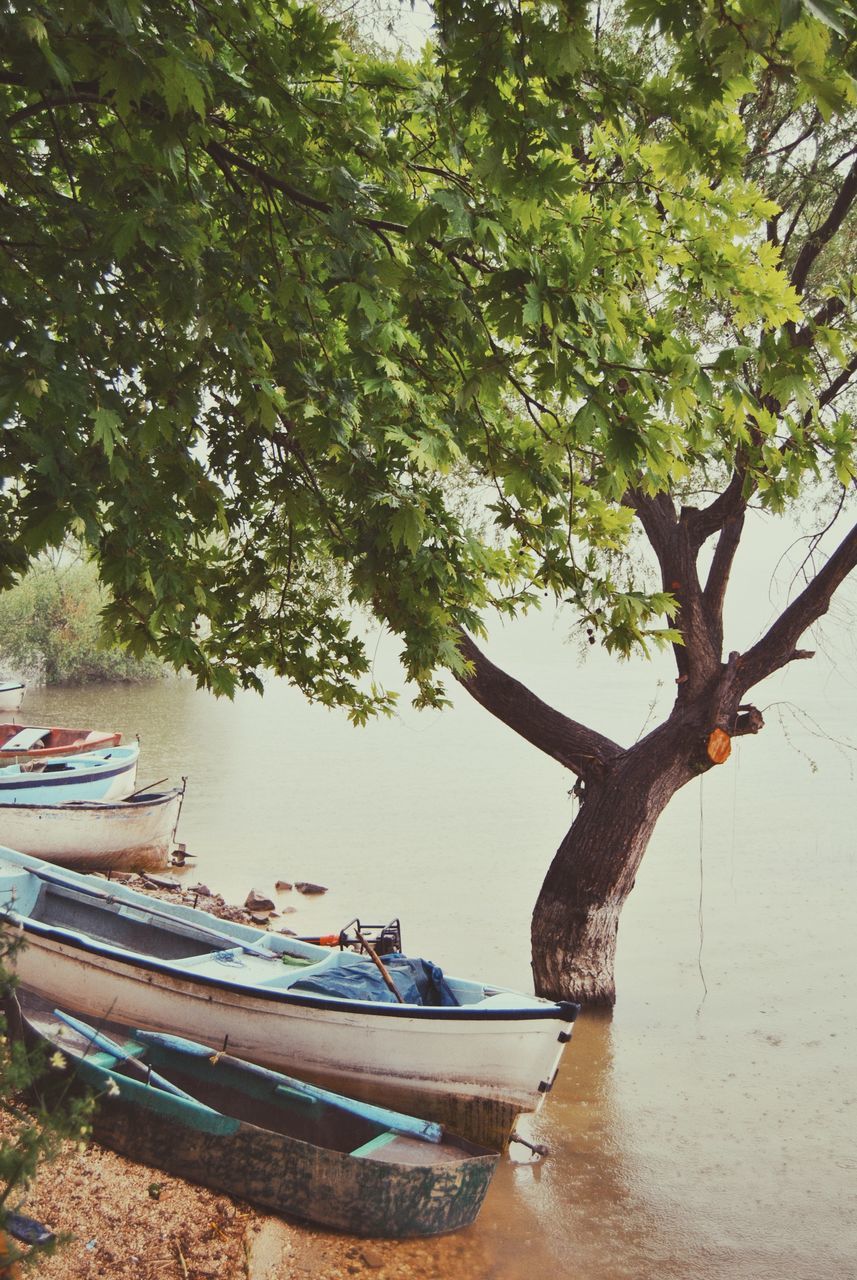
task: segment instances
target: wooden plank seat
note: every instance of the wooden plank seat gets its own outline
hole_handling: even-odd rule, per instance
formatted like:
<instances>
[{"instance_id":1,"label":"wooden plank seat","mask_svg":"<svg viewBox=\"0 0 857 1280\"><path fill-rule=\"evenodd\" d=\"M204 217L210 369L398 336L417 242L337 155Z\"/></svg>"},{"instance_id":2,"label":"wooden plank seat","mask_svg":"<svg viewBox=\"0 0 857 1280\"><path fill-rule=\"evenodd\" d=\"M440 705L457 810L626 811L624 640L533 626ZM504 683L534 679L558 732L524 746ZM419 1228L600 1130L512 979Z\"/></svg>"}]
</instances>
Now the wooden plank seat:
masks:
<instances>
[{"instance_id":1,"label":"wooden plank seat","mask_svg":"<svg viewBox=\"0 0 857 1280\"><path fill-rule=\"evenodd\" d=\"M30 750L39 746L50 734L50 728L32 727L24 727L4 743L0 748L0 752L18 752Z\"/></svg>"}]
</instances>

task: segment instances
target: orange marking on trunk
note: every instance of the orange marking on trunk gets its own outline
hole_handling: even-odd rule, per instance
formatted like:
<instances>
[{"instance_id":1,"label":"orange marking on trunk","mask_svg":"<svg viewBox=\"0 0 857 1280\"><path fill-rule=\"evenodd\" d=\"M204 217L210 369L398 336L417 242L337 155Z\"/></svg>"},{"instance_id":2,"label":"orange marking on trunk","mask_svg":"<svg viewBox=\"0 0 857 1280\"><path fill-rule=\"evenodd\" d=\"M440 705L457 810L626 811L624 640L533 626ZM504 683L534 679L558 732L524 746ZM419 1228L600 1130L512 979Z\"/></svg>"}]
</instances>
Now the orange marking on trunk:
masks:
<instances>
[{"instance_id":1,"label":"orange marking on trunk","mask_svg":"<svg viewBox=\"0 0 857 1280\"><path fill-rule=\"evenodd\" d=\"M724 730L717 728L710 733L707 744L707 755L713 764L722 764L727 760L731 752L731 738Z\"/></svg>"}]
</instances>

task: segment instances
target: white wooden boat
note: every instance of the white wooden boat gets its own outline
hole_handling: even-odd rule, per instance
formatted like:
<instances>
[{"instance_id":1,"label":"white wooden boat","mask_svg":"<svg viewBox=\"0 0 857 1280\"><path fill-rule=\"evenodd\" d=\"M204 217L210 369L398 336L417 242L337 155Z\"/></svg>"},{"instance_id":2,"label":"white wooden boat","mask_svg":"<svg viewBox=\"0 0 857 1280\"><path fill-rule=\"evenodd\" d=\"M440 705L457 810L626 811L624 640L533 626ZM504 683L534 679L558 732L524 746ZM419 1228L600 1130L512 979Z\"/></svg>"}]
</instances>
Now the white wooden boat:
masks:
<instances>
[{"instance_id":1,"label":"white wooden boat","mask_svg":"<svg viewBox=\"0 0 857 1280\"><path fill-rule=\"evenodd\" d=\"M520 1112L536 1110L551 1086L578 1008L470 980L446 978L436 998L454 1003L397 1002L381 981L374 991L370 979L378 974L369 958L218 919L183 905L153 900L122 885L97 881L0 847L0 914L22 925L27 943L15 960L19 983L39 996L92 1017L188 1036L254 1062L381 1104L447 1123L452 1130L487 1146L504 1146ZM425 962L385 956L386 966L418 967Z\"/></svg>"},{"instance_id":2,"label":"white wooden boat","mask_svg":"<svg viewBox=\"0 0 857 1280\"><path fill-rule=\"evenodd\" d=\"M2 723L0 727L0 764L29 762L101 750L119 745L122 734L117 731L112 731L25 725L17 723Z\"/></svg>"},{"instance_id":3,"label":"white wooden boat","mask_svg":"<svg viewBox=\"0 0 857 1280\"><path fill-rule=\"evenodd\" d=\"M58 804L70 800L120 799L132 793L135 785L139 754L139 743L99 751L0 766L0 804Z\"/></svg>"},{"instance_id":4,"label":"white wooden boat","mask_svg":"<svg viewBox=\"0 0 857 1280\"><path fill-rule=\"evenodd\" d=\"M17 681L0 682L0 711L17 711L22 704L26 688L25 683Z\"/></svg>"},{"instance_id":5,"label":"white wooden boat","mask_svg":"<svg viewBox=\"0 0 857 1280\"><path fill-rule=\"evenodd\" d=\"M181 787L162 792L145 792L120 800L75 800L52 804L0 804L0 843L58 865L82 871L139 871L163 869L168 865L185 789Z\"/></svg>"}]
</instances>

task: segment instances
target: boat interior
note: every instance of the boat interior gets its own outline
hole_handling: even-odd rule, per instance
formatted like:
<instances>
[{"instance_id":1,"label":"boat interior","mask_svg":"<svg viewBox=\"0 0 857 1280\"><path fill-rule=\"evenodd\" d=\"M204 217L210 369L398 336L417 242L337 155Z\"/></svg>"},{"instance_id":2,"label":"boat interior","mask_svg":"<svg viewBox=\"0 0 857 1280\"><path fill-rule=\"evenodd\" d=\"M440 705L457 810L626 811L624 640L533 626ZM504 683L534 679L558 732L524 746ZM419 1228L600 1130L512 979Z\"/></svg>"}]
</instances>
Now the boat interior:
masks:
<instances>
[{"instance_id":1,"label":"boat interior","mask_svg":"<svg viewBox=\"0 0 857 1280\"><path fill-rule=\"evenodd\" d=\"M78 887L70 874L62 884L0 859L0 907L22 917L143 957L151 958L206 979L271 990L285 991L310 973L315 977L334 968L354 965L354 952L320 947L282 935L218 920L186 907L147 898L116 884L95 889L83 876ZM511 1008L532 1006L534 998L505 991L487 990L480 982L446 977L458 1005ZM372 1000L374 996L359 994L349 998Z\"/></svg>"},{"instance_id":2,"label":"boat interior","mask_svg":"<svg viewBox=\"0 0 857 1280\"><path fill-rule=\"evenodd\" d=\"M339 1106L300 1082L250 1065L227 1055L183 1050L177 1042L151 1035L141 1036L129 1028L107 1023L97 1029L116 1043L117 1053L94 1046L84 1033L65 1024L48 1002L24 992L21 1001L25 1028L31 1039L38 1037L73 1061L85 1059L93 1066L116 1076L120 1086L123 1077L164 1094L164 1080L186 1093L193 1101L245 1124L341 1153L390 1161L427 1164L457 1160L482 1150L458 1139L445 1139L438 1143L396 1132L380 1120L360 1114L360 1106L343 1097Z\"/></svg>"},{"instance_id":3,"label":"boat interior","mask_svg":"<svg viewBox=\"0 0 857 1280\"><path fill-rule=\"evenodd\" d=\"M0 755L21 752L35 752L87 747L91 750L118 744L121 739L121 733L96 730L85 730L39 726L25 726L15 723L1 723L0 728Z\"/></svg>"}]
</instances>

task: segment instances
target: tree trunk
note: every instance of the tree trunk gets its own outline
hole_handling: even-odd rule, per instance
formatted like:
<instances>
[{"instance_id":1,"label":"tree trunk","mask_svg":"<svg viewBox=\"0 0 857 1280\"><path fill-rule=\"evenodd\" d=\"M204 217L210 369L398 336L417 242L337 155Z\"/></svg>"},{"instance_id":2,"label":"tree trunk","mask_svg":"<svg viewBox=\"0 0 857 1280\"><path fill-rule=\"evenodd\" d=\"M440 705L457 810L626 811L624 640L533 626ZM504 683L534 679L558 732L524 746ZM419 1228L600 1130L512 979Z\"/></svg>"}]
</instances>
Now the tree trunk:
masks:
<instances>
[{"instance_id":1,"label":"tree trunk","mask_svg":"<svg viewBox=\"0 0 857 1280\"><path fill-rule=\"evenodd\" d=\"M537 993L549 998L612 1006L615 1002L614 961L619 917L657 820L675 792L701 770L694 766L686 737L668 724L625 754L602 783L586 788L580 812L556 854L536 903L532 923L533 974Z\"/></svg>"}]
</instances>

